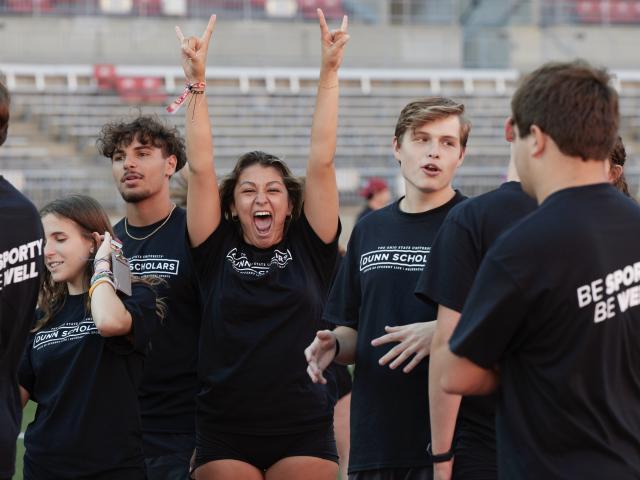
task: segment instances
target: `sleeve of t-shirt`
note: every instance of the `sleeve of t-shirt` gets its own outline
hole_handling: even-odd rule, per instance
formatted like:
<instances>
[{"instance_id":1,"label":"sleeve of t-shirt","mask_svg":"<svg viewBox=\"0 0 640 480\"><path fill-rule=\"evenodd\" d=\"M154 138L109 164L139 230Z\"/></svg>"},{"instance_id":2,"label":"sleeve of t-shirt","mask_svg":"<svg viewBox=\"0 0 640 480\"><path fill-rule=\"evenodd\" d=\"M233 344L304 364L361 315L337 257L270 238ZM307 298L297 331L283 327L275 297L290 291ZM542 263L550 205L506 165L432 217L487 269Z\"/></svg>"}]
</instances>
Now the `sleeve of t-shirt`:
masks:
<instances>
[{"instance_id":1,"label":"sleeve of t-shirt","mask_svg":"<svg viewBox=\"0 0 640 480\"><path fill-rule=\"evenodd\" d=\"M318 236L309 223L303 211L299 219L292 225L290 234L295 235L299 235L317 271L321 272L323 279L328 286L333 276L338 255L338 242L341 231L341 224L339 220L335 237L331 242L326 243Z\"/></svg>"},{"instance_id":2,"label":"sleeve of t-shirt","mask_svg":"<svg viewBox=\"0 0 640 480\"><path fill-rule=\"evenodd\" d=\"M358 257L355 245L355 239L357 235L357 225L352 235L347 248L347 252L340 263L337 274L332 285L324 313L323 319L329 323L336 325L348 326L357 330L359 322L359 314L361 298L360 273L358 266Z\"/></svg>"},{"instance_id":3,"label":"sleeve of t-shirt","mask_svg":"<svg viewBox=\"0 0 640 480\"><path fill-rule=\"evenodd\" d=\"M27 344L25 345L24 352L20 361L20 366L18 369L18 383L29 393L29 397L33 397L33 387L37 377L33 371L33 366L31 363L31 347L33 344L33 335L29 335L27 339Z\"/></svg>"},{"instance_id":4,"label":"sleeve of t-shirt","mask_svg":"<svg viewBox=\"0 0 640 480\"><path fill-rule=\"evenodd\" d=\"M120 354L128 354L135 351L145 353L151 337L159 325L159 321L156 311L156 292L152 287L140 282L132 284L132 295L120 297L125 307L130 314L132 319L132 330L130 335L115 337L109 337L107 341L108 346Z\"/></svg>"},{"instance_id":5,"label":"sleeve of t-shirt","mask_svg":"<svg viewBox=\"0 0 640 480\"><path fill-rule=\"evenodd\" d=\"M481 261L480 247L468 229L463 226L455 219L447 218L439 230L431 248L428 260L420 276L414 293L422 300L429 300L437 304L442 305L458 312L462 311L465 301L470 291Z\"/></svg>"},{"instance_id":6,"label":"sleeve of t-shirt","mask_svg":"<svg viewBox=\"0 0 640 480\"><path fill-rule=\"evenodd\" d=\"M512 277L494 258L486 257L481 264L477 277L462 311L462 315L449 343L452 352L468 359L483 368L493 368L505 354L508 354L513 345L512 341L522 329L527 311L529 307L524 295Z\"/></svg>"},{"instance_id":7,"label":"sleeve of t-shirt","mask_svg":"<svg viewBox=\"0 0 640 480\"><path fill-rule=\"evenodd\" d=\"M233 230L236 226L222 217L219 225L203 243L196 247L190 247L192 262L199 279L207 278L211 274L211 270L217 265L220 255L225 254L221 251L224 239L233 234ZM188 233L185 228L185 235L188 235Z\"/></svg>"}]
</instances>

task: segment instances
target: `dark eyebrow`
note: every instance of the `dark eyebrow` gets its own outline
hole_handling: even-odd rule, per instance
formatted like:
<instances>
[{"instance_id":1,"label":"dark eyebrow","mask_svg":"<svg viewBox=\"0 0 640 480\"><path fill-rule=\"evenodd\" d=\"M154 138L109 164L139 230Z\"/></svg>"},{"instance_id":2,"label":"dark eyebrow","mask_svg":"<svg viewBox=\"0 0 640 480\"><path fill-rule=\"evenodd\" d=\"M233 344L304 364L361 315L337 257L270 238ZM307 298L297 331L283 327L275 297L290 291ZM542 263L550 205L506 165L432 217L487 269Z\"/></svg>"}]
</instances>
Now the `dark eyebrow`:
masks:
<instances>
[{"instance_id":1,"label":"dark eyebrow","mask_svg":"<svg viewBox=\"0 0 640 480\"><path fill-rule=\"evenodd\" d=\"M239 186L246 184L248 184L255 187L257 185L254 182L247 180L240 182Z\"/></svg>"}]
</instances>

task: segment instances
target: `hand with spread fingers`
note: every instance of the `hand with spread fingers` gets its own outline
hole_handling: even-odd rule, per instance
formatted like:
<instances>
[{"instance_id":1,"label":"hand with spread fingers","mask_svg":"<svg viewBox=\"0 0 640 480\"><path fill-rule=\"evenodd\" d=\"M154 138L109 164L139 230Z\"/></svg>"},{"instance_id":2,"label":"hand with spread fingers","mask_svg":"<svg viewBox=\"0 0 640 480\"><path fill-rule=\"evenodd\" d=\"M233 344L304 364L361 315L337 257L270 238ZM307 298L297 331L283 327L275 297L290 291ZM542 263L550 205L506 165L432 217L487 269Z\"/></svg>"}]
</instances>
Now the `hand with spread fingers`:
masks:
<instances>
[{"instance_id":1,"label":"hand with spread fingers","mask_svg":"<svg viewBox=\"0 0 640 480\"><path fill-rule=\"evenodd\" d=\"M186 78L190 83L205 82L206 59L211 37L213 32L216 21L216 15L211 15L206 28L201 37L185 37L178 26L175 27L176 34L181 44L181 50L182 64Z\"/></svg>"},{"instance_id":2,"label":"hand with spread fingers","mask_svg":"<svg viewBox=\"0 0 640 480\"><path fill-rule=\"evenodd\" d=\"M389 368L394 369L398 367L413 355L412 359L403 369L403 373L409 373L425 358L430 354L431 342L435 331L436 321L430 321L398 326L385 326L386 334L371 341L371 345L375 347L389 343L396 342L400 342L379 359L379 364L383 366L389 364Z\"/></svg>"},{"instance_id":3,"label":"hand with spread fingers","mask_svg":"<svg viewBox=\"0 0 640 480\"><path fill-rule=\"evenodd\" d=\"M344 15L340 29L330 31L323 13L321 9L317 9L317 13L321 32L322 60L322 69L338 70L342 62L345 44L349 41L350 37L347 32L348 24L348 17Z\"/></svg>"},{"instance_id":4,"label":"hand with spread fingers","mask_svg":"<svg viewBox=\"0 0 640 480\"><path fill-rule=\"evenodd\" d=\"M308 365L307 372L313 383L327 384L327 381L323 374L325 370L333 361L336 355L336 349L337 347L335 334L331 331L327 330L317 331L316 336L312 343L306 348L304 352Z\"/></svg>"}]
</instances>

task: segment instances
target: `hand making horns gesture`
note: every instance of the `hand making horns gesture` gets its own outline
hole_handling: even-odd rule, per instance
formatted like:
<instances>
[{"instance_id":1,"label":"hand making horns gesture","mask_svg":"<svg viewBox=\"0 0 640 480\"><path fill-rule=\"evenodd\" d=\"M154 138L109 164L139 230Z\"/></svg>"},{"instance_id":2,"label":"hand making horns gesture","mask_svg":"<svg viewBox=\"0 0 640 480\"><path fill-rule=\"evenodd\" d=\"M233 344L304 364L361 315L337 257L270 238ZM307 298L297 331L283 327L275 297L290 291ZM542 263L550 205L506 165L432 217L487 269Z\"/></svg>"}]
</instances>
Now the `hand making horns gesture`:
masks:
<instances>
[{"instance_id":1,"label":"hand making horns gesture","mask_svg":"<svg viewBox=\"0 0 640 480\"><path fill-rule=\"evenodd\" d=\"M322 59L322 68L326 68L337 71L341 64L343 56L344 48L350 37L347 32L348 22L348 17L344 15L340 29L330 31L322 11L318 7L317 12L321 33Z\"/></svg>"},{"instance_id":2,"label":"hand making horns gesture","mask_svg":"<svg viewBox=\"0 0 640 480\"><path fill-rule=\"evenodd\" d=\"M178 26L175 27L176 34L181 44L182 58L182 64L186 78L190 83L205 82L206 59L209 46L216 20L216 15L211 15L206 28L201 37L185 37Z\"/></svg>"}]
</instances>

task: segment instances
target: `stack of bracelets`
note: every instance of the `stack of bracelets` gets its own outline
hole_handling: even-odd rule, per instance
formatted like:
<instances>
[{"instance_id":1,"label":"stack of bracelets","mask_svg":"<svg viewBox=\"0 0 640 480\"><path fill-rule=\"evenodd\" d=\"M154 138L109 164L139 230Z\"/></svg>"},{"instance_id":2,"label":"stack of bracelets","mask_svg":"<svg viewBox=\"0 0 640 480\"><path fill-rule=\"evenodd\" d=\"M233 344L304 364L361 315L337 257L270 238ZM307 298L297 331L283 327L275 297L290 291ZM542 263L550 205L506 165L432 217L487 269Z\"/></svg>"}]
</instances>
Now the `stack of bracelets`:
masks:
<instances>
[{"instance_id":1,"label":"stack of bracelets","mask_svg":"<svg viewBox=\"0 0 640 480\"><path fill-rule=\"evenodd\" d=\"M112 286L115 292L116 288L115 279L111 270L104 270L99 272L95 272L91 278L90 285L91 285L88 294L91 299L93 292L97 286L103 283L107 283ZM104 262L110 265L110 259L106 258L94 260L94 270L99 263Z\"/></svg>"}]
</instances>

